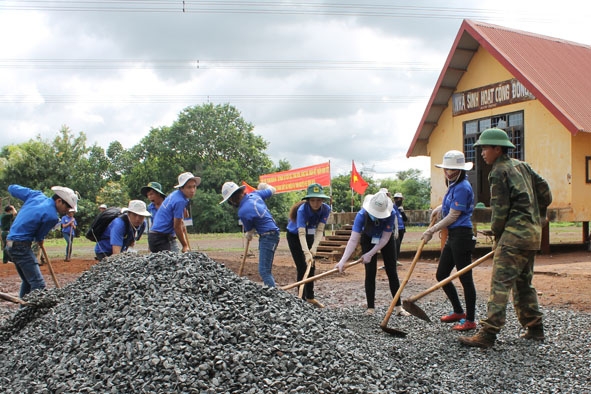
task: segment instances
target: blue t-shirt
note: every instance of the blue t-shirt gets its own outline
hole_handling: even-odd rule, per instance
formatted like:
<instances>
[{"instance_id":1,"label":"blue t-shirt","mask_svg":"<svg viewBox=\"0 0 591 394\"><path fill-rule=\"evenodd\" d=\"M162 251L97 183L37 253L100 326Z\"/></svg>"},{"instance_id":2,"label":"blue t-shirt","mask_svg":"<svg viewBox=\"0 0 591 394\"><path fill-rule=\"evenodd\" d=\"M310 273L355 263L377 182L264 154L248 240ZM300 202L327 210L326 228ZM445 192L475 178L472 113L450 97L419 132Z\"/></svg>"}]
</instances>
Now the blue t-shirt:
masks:
<instances>
[{"instance_id":1,"label":"blue t-shirt","mask_svg":"<svg viewBox=\"0 0 591 394\"><path fill-rule=\"evenodd\" d=\"M393 206L393 211L395 212L398 222L398 227L399 231L401 230L405 230L404 220L403 219L402 215L399 210L398 205L397 207L395 203Z\"/></svg>"},{"instance_id":2,"label":"blue t-shirt","mask_svg":"<svg viewBox=\"0 0 591 394\"><path fill-rule=\"evenodd\" d=\"M30 189L19 185L13 184L8 187L8 191L12 196L21 200L24 202L10 229L7 239L15 241L43 241L46 236L59 222L59 216L53 199L46 196L40 191Z\"/></svg>"},{"instance_id":3,"label":"blue t-shirt","mask_svg":"<svg viewBox=\"0 0 591 394\"><path fill-rule=\"evenodd\" d=\"M154 218L155 218L157 211L158 213L158 207L157 209L152 201L147 207L147 211L151 214L151 216L147 218L147 222L148 222L150 229L153 227Z\"/></svg>"},{"instance_id":4,"label":"blue t-shirt","mask_svg":"<svg viewBox=\"0 0 591 394\"><path fill-rule=\"evenodd\" d=\"M111 222L95 246L95 253L104 253L108 255L112 255L112 246L117 246L121 247L121 252L125 252L134 241L139 240L145 229L146 225L145 220L136 230L130 225L128 217L118 217Z\"/></svg>"},{"instance_id":5,"label":"blue t-shirt","mask_svg":"<svg viewBox=\"0 0 591 394\"><path fill-rule=\"evenodd\" d=\"M240 202L238 209L238 218L242 221L245 231L249 231L254 228L259 235L271 231L279 231L279 229L275 222L264 201L273 195L270 189L266 189L264 190L256 190L244 196Z\"/></svg>"},{"instance_id":6,"label":"blue t-shirt","mask_svg":"<svg viewBox=\"0 0 591 394\"><path fill-rule=\"evenodd\" d=\"M462 212L456 221L447 228L451 229L461 227L467 227L472 228L471 216L474 208L474 196L472 188L468 180L466 179L450 185L443 199L442 206L442 213L443 217L447 216L452 208L453 209Z\"/></svg>"},{"instance_id":7,"label":"blue t-shirt","mask_svg":"<svg viewBox=\"0 0 591 394\"><path fill-rule=\"evenodd\" d=\"M180 189L168 195L163 202L157 211L157 215L153 219L153 223L151 231L166 234L175 234L174 227L174 219L184 219L184 211L191 199L186 198Z\"/></svg>"},{"instance_id":8,"label":"blue t-shirt","mask_svg":"<svg viewBox=\"0 0 591 394\"><path fill-rule=\"evenodd\" d=\"M352 231L363 233L372 238L375 237L381 238L383 232L393 232L394 228L394 220L397 218L393 208L391 214L387 218L372 220L366 210L363 207L357 214L354 221Z\"/></svg>"},{"instance_id":9,"label":"blue t-shirt","mask_svg":"<svg viewBox=\"0 0 591 394\"><path fill-rule=\"evenodd\" d=\"M324 202L320 207L318 211L313 211L309 203L307 202L298 207L295 224L290 218L287 227L287 231L293 234L298 234L298 228L305 228L308 235L308 229L315 229L319 223L327 223L331 210L330 206Z\"/></svg>"},{"instance_id":10,"label":"blue t-shirt","mask_svg":"<svg viewBox=\"0 0 591 394\"><path fill-rule=\"evenodd\" d=\"M158 210L153 202L151 202L147 207L147 211L152 215L151 217L153 218Z\"/></svg>"},{"instance_id":11,"label":"blue t-shirt","mask_svg":"<svg viewBox=\"0 0 591 394\"><path fill-rule=\"evenodd\" d=\"M65 225L69 223L73 220L74 222L74 226L77 226L77 222L75 218L71 218L67 215L66 215L61 218L62 229L62 233L67 234L69 235L73 229L71 226L63 227L63 225ZM75 230L74 233L71 235L75 235Z\"/></svg>"}]
</instances>

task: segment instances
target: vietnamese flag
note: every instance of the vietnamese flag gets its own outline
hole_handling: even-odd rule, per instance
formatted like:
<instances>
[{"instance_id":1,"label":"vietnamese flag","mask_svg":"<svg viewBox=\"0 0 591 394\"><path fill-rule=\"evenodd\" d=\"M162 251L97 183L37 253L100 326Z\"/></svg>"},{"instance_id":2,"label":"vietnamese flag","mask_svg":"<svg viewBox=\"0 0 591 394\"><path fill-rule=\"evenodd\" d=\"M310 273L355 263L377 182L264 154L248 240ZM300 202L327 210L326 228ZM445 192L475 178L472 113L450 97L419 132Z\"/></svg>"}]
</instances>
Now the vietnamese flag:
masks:
<instances>
[{"instance_id":1,"label":"vietnamese flag","mask_svg":"<svg viewBox=\"0 0 591 394\"><path fill-rule=\"evenodd\" d=\"M350 187L356 192L360 194L363 194L367 188L368 184L361 176L357 171L353 160L352 163L352 170L351 174Z\"/></svg>"},{"instance_id":2,"label":"vietnamese flag","mask_svg":"<svg viewBox=\"0 0 591 394\"><path fill-rule=\"evenodd\" d=\"M242 181L242 186L245 186L245 194L251 193L252 192L256 189L248 184L244 181Z\"/></svg>"}]
</instances>

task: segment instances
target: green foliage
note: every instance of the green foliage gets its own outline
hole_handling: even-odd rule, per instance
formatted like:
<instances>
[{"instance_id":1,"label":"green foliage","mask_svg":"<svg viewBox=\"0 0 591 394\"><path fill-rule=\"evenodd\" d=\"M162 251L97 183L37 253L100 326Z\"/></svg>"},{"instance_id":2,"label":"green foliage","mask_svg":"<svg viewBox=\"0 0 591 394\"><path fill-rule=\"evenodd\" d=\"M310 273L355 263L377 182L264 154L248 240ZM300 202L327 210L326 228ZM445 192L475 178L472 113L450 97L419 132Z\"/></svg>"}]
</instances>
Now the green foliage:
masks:
<instances>
[{"instance_id":1,"label":"green foliage","mask_svg":"<svg viewBox=\"0 0 591 394\"><path fill-rule=\"evenodd\" d=\"M47 190L56 185L66 186L78 192L83 199L94 198L102 186L106 183L109 165L102 149L95 145L91 147L86 147L86 137L83 132L76 136L71 133L68 127L63 126L57 134L53 141L44 141L39 137L18 145L5 146L0 154L0 185L3 191L11 184L19 184L37 190Z\"/></svg>"},{"instance_id":2,"label":"green foliage","mask_svg":"<svg viewBox=\"0 0 591 394\"><path fill-rule=\"evenodd\" d=\"M404 197L404 201L403 205L406 210L418 210L429 209L430 201L430 180L422 177L421 176L420 170L414 169L403 171L397 173L396 179L388 179L381 181L380 188L387 188L393 196L396 192L402 193Z\"/></svg>"}]
</instances>

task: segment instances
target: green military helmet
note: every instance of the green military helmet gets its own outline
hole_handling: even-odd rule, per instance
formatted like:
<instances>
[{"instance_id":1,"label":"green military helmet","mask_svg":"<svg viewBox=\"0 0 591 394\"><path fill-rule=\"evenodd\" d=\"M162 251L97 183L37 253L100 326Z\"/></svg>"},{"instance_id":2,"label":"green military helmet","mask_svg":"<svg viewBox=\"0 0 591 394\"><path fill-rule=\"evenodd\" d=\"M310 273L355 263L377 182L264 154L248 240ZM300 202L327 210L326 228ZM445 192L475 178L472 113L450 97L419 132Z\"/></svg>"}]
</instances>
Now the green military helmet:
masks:
<instances>
[{"instance_id":1,"label":"green military helmet","mask_svg":"<svg viewBox=\"0 0 591 394\"><path fill-rule=\"evenodd\" d=\"M514 148L516 147L511 143L507 134L504 130L497 128L493 128L482 131L478 140L473 146L500 146Z\"/></svg>"}]
</instances>

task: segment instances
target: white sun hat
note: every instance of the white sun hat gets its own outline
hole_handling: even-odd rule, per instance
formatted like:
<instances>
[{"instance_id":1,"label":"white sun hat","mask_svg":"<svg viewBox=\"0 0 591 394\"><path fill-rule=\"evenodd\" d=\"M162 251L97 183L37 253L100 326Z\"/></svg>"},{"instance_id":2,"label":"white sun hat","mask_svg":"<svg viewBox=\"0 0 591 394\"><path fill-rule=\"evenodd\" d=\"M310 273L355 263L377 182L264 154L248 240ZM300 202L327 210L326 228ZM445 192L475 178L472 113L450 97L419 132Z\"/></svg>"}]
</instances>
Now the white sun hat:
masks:
<instances>
[{"instance_id":1,"label":"white sun hat","mask_svg":"<svg viewBox=\"0 0 591 394\"><path fill-rule=\"evenodd\" d=\"M440 164L435 164L435 166L439 168L463 170L467 171L471 170L473 166L473 162L465 162L465 158L463 153L459 151L455 150L451 150L446 152L443 158L443 162Z\"/></svg>"},{"instance_id":2,"label":"white sun hat","mask_svg":"<svg viewBox=\"0 0 591 394\"><path fill-rule=\"evenodd\" d=\"M223 200L218 204L221 204L227 201L233 194L239 190L243 190L247 187L245 185L239 186L235 183L230 181L231 182L225 182L222 187L222 196Z\"/></svg>"},{"instance_id":3,"label":"white sun hat","mask_svg":"<svg viewBox=\"0 0 591 394\"><path fill-rule=\"evenodd\" d=\"M144 202L140 200L132 200L128 202L128 207L121 210L123 212L127 212L127 211L146 217L152 215L147 210L145 202Z\"/></svg>"},{"instance_id":4,"label":"white sun hat","mask_svg":"<svg viewBox=\"0 0 591 394\"><path fill-rule=\"evenodd\" d=\"M387 218L391 215L393 207L393 203L391 199L383 192L379 192L374 195L367 195L364 200L363 207L368 213L376 218L381 219Z\"/></svg>"},{"instance_id":5,"label":"white sun hat","mask_svg":"<svg viewBox=\"0 0 591 394\"><path fill-rule=\"evenodd\" d=\"M66 187L58 186L54 186L50 189L71 207L77 213L77 205L78 197L76 193L71 189Z\"/></svg>"},{"instance_id":6,"label":"white sun hat","mask_svg":"<svg viewBox=\"0 0 591 394\"><path fill-rule=\"evenodd\" d=\"M184 186L189 180L194 179L196 182L196 186L199 186L201 182L201 178L193 175L191 172L184 172L178 176L178 184L173 188L180 188Z\"/></svg>"}]
</instances>

